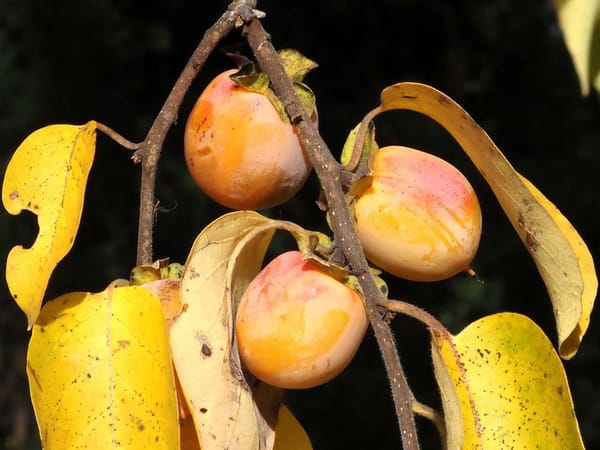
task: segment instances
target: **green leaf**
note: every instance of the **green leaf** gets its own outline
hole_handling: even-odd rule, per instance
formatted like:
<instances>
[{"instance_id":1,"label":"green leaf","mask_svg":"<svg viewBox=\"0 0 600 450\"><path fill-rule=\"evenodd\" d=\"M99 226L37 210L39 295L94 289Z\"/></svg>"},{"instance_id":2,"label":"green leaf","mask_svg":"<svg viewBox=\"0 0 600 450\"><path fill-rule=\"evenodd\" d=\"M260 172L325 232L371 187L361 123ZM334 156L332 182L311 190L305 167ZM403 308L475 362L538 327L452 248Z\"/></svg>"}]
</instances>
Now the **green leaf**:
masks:
<instances>
[{"instance_id":1,"label":"green leaf","mask_svg":"<svg viewBox=\"0 0 600 450\"><path fill-rule=\"evenodd\" d=\"M278 53L286 72L295 84L296 83L302 82L306 75L311 71L317 68L318 64L314 61L306 57L296 50L292 49L281 49Z\"/></svg>"},{"instance_id":2,"label":"green leaf","mask_svg":"<svg viewBox=\"0 0 600 450\"><path fill-rule=\"evenodd\" d=\"M471 324L455 336L432 330L432 352L436 378L440 387L445 416L447 435L447 448L513 448L584 449L565 372L560 359L542 330L526 316L513 313L502 313L485 317Z\"/></svg>"}]
</instances>

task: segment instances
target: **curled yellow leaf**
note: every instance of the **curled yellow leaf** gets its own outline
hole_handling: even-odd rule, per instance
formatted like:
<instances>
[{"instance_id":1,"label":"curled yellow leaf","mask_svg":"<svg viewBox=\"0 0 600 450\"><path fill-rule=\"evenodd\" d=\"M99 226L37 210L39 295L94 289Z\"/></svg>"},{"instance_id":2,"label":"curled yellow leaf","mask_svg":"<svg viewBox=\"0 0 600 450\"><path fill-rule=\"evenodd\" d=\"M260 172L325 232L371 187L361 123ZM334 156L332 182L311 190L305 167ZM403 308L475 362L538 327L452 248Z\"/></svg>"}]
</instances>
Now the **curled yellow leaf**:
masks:
<instances>
[{"instance_id":1,"label":"curled yellow leaf","mask_svg":"<svg viewBox=\"0 0 600 450\"><path fill-rule=\"evenodd\" d=\"M196 239L189 254L182 277L180 295L184 310L170 327L170 332L173 360L184 396L193 419L202 450L230 448L235 449L266 449L269 437L261 432L266 423L255 408L252 393L243 376L237 355L233 348L233 306L227 283L228 268L231 256L239 241L256 227L265 224L269 219L252 212L236 212L225 215L208 225ZM254 264L260 264L272 233L267 233L262 249L255 248Z\"/></svg>"},{"instance_id":2,"label":"curled yellow leaf","mask_svg":"<svg viewBox=\"0 0 600 450\"><path fill-rule=\"evenodd\" d=\"M455 336L440 332L432 331L432 352L436 378L440 387L444 410L447 432L447 449L484 448L529 448L584 449L566 376L560 358L541 329L527 317L516 313L502 313L485 317L471 324Z\"/></svg>"},{"instance_id":3,"label":"curled yellow leaf","mask_svg":"<svg viewBox=\"0 0 600 450\"><path fill-rule=\"evenodd\" d=\"M252 211L239 211L224 215L207 226L196 239L186 262L181 282L180 294L183 310L171 325L170 332L174 365L203 450L219 449L272 449L275 439L275 426L281 399L281 391L263 383L250 387L243 373L234 338L233 315L237 302L250 282L261 269L264 257L273 235L278 228L292 232L301 242L308 233L294 223L272 220Z\"/></svg>"},{"instance_id":4,"label":"curled yellow leaf","mask_svg":"<svg viewBox=\"0 0 600 450\"><path fill-rule=\"evenodd\" d=\"M118 448L179 449L179 421L167 326L159 300L147 290L137 286L113 287L99 293L70 293L57 298L45 304L33 329L27 356L27 368L31 397L43 446L45 450L85 448L114 449Z\"/></svg>"},{"instance_id":5,"label":"curled yellow leaf","mask_svg":"<svg viewBox=\"0 0 600 450\"><path fill-rule=\"evenodd\" d=\"M384 89L381 95L382 111L397 109L407 109L429 116L447 130L462 147L486 180L520 238L533 258L547 288L553 307L558 333L560 355L567 359L574 356L587 329L597 290L598 282L592 257L585 243L572 225L548 199L527 180L516 171L487 134L456 102L442 92L423 84L406 82L396 84Z\"/></svg>"},{"instance_id":6,"label":"curled yellow leaf","mask_svg":"<svg viewBox=\"0 0 600 450\"><path fill-rule=\"evenodd\" d=\"M58 263L71 249L79 226L86 183L95 153L96 123L92 121L82 126L66 125L52 125L38 130L29 135L16 150L7 166L2 189L2 199L5 209L14 216L26 209L38 216L39 233L31 248L26 249L19 245L12 248L7 258L6 278L9 289L16 302L26 315L30 329L39 314L42 301L52 272Z\"/></svg>"}]
</instances>

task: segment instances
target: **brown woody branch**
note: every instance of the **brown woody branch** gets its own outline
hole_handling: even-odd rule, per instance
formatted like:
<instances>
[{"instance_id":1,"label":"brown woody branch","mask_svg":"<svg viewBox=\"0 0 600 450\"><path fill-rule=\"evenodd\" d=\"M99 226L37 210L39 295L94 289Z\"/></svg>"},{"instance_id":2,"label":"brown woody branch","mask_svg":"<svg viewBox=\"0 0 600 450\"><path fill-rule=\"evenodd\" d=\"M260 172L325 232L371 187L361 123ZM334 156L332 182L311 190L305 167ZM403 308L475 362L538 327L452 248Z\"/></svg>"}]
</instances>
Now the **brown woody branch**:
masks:
<instances>
[{"instance_id":1,"label":"brown woody branch","mask_svg":"<svg viewBox=\"0 0 600 450\"><path fill-rule=\"evenodd\" d=\"M371 274L347 207L341 182L342 174L342 167L334 158L319 133L316 127L309 119L294 89L268 36L259 20L253 18L242 28L262 70L268 74L274 90L281 99L292 123L296 125L301 140L313 164L326 198L336 245L342 250L347 259L352 272L357 275L361 289L365 298L365 306L382 355L390 383L404 449L415 450L419 448L413 413L413 397L404 373L390 328L382 319L377 308L377 303L385 301Z\"/></svg>"},{"instance_id":2,"label":"brown woody branch","mask_svg":"<svg viewBox=\"0 0 600 450\"><path fill-rule=\"evenodd\" d=\"M175 121L182 101L192 82L219 41L227 35L235 26L240 24L240 16L237 9L240 2L233 2L228 9L206 33L188 61L153 123L144 141L135 152L132 159L142 164L137 252L137 265L152 263L153 257L153 231L155 212L155 189L157 166L161 151L168 131ZM240 3L251 4L256 2L249 1Z\"/></svg>"},{"instance_id":3,"label":"brown woody branch","mask_svg":"<svg viewBox=\"0 0 600 450\"><path fill-rule=\"evenodd\" d=\"M297 127L299 135L312 161L322 186L327 202L336 243L343 252L352 270L357 276L365 298L365 304L382 356L390 382L404 449L409 450L419 450L413 413L414 400L403 371L391 331L378 312L377 304L385 301L371 275L347 208L341 183L343 176L342 167L334 158L315 127L306 115L269 37L256 17L256 0L234 0L228 9L206 33L187 63L151 127L146 137L132 157L134 161L142 163L137 258L137 264L150 264L153 258L153 231L155 211L155 186L158 161L168 131L175 121L181 104L193 80L217 44L235 27L245 23L244 30L261 68L268 73L277 94L282 100L291 120Z\"/></svg>"}]
</instances>

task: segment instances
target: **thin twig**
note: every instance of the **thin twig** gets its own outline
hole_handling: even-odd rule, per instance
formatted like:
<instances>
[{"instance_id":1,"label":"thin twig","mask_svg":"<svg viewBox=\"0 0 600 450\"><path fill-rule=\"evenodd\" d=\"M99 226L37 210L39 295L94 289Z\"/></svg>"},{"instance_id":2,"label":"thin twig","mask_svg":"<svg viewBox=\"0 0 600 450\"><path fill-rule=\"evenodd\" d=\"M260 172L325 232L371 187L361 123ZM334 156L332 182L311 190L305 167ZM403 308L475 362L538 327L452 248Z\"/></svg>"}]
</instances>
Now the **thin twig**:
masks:
<instances>
[{"instance_id":1,"label":"thin twig","mask_svg":"<svg viewBox=\"0 0 600 450\"><path fill-rule=\"evenodd\" d=\"M379 106L374 109L370 111L365 115L360 124L359 128L357 132L356 138L351 157L347 164L344 167L344 169L351 172L355 170L359 163L362 153L363 147L365 142L366 134L368 126L372 121L381 111L381 106Z\"/></svg>"},{"instance_id":2,"label":"thin twig","mask_svg":"<svg viewBox=\"0 0 600 450\"><path fill-rule=\"evenodd\" d=\"M100 122L96 122L96 128L117 143L126 149L131 150L137 150L141 147L142 143L135 143L130 141L114 130L106 125Z\"/></svg>"},{"instance_id":3,"label":"thin twig","mask_svg":"<svg viewBox=\"0 0 600 450\"><path fill-rule=\"evenodd\" d=\"M157 166L161 151L168 131L175 121L183 99L196 75L203 66L206 60L218 43L222 39L236 26L236 21L239 21L239 15L235 9L230 7L204 35L201 41L191 56L173 87L168 97L153 123L144 141L132 157L136 161L142 163L138 236L137 251L137 265L148 264L152 262L153 256L153 231L155 212L155 187ZM238 0L235 4L236 8L247 3L256 4L250 1L246 2Z\"/></svg>"},{"instance_id":4,"label":"thin twig","mask_svg":"<svg viewBox=\"0 0 600 450\"><path fill-rule=\"evenodd\" d=\"M309 119L285 72L277 53L259 20L254 19L245 25L243 30L261 68L268 74L274 90L281 99L292 123L296 125L301 140L314 166L324 192L327 202L336 243L343 251L353 272L357 277L365 298L365 306L381 352L389 379L403 444L404 450L417 450L419 447L412 409L413 397L404 374L390 328L382 319L377 309L377 302L382 296L371 274L347 208L341 183L341 166L334 158L314 125Z\"/></svg>"}]
</instances>

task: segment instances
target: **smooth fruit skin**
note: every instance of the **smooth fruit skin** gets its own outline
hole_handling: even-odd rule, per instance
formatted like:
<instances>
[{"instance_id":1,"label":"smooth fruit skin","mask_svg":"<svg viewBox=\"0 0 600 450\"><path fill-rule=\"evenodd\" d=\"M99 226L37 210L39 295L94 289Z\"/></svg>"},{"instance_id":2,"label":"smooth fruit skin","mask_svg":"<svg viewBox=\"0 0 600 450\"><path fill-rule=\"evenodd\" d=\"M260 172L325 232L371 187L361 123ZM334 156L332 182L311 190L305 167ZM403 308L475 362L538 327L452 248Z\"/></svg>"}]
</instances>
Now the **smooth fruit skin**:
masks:
<instances>
[{"instance_id":1,"label":"smooth fruit skin","mask_svg":"<svg viewBox=\"0 0 600 450\"><path fill-rule=\"evenodd\" d=\"M282 204L296 194L305 182L312 168L310 161L300 143L294 127L283 120L266 96L243 89L237 85L228 77L237 71L229 70L213 79L199 97L189 116L185 129L184 138L185 159L191 175L200 188L215 201L229 208L241 210L257 210Z\"/></svg>"},{"instance_id":2,"label":"smooth fruit skin","mask_svg":"<svg viewBox=\"0 0 600 450\"><path fill-rule=\"evenodd\" d=\"M436 281L446 279L468 268L476 253L480 240L482 224L481 211L477 197L471 185L458 169L447 162L431 154L406 147L390 146L379 149L374 155L371 162L373 173L372 183L355 201L355 211L357 231L367 258L382 269L401 278L416 281Z\"/></svg>"},{"instance_id":3,"label":"smooth fruit skin","mask_svg":"<svg viewBox=\"0 0 600 450\"><path fill-rule=\"evenodd\" d=\"M355 354L366 332L368 322L361 298L356 292L328 275L313 263L303 260L300 251L291 251L280 255L270 262L251 283L240 300L236 316L236 334L240 356L251 373L261 380L274 386L291 389L313 387L329 381L345 369Z\"/></svg>"}]
</instances>

